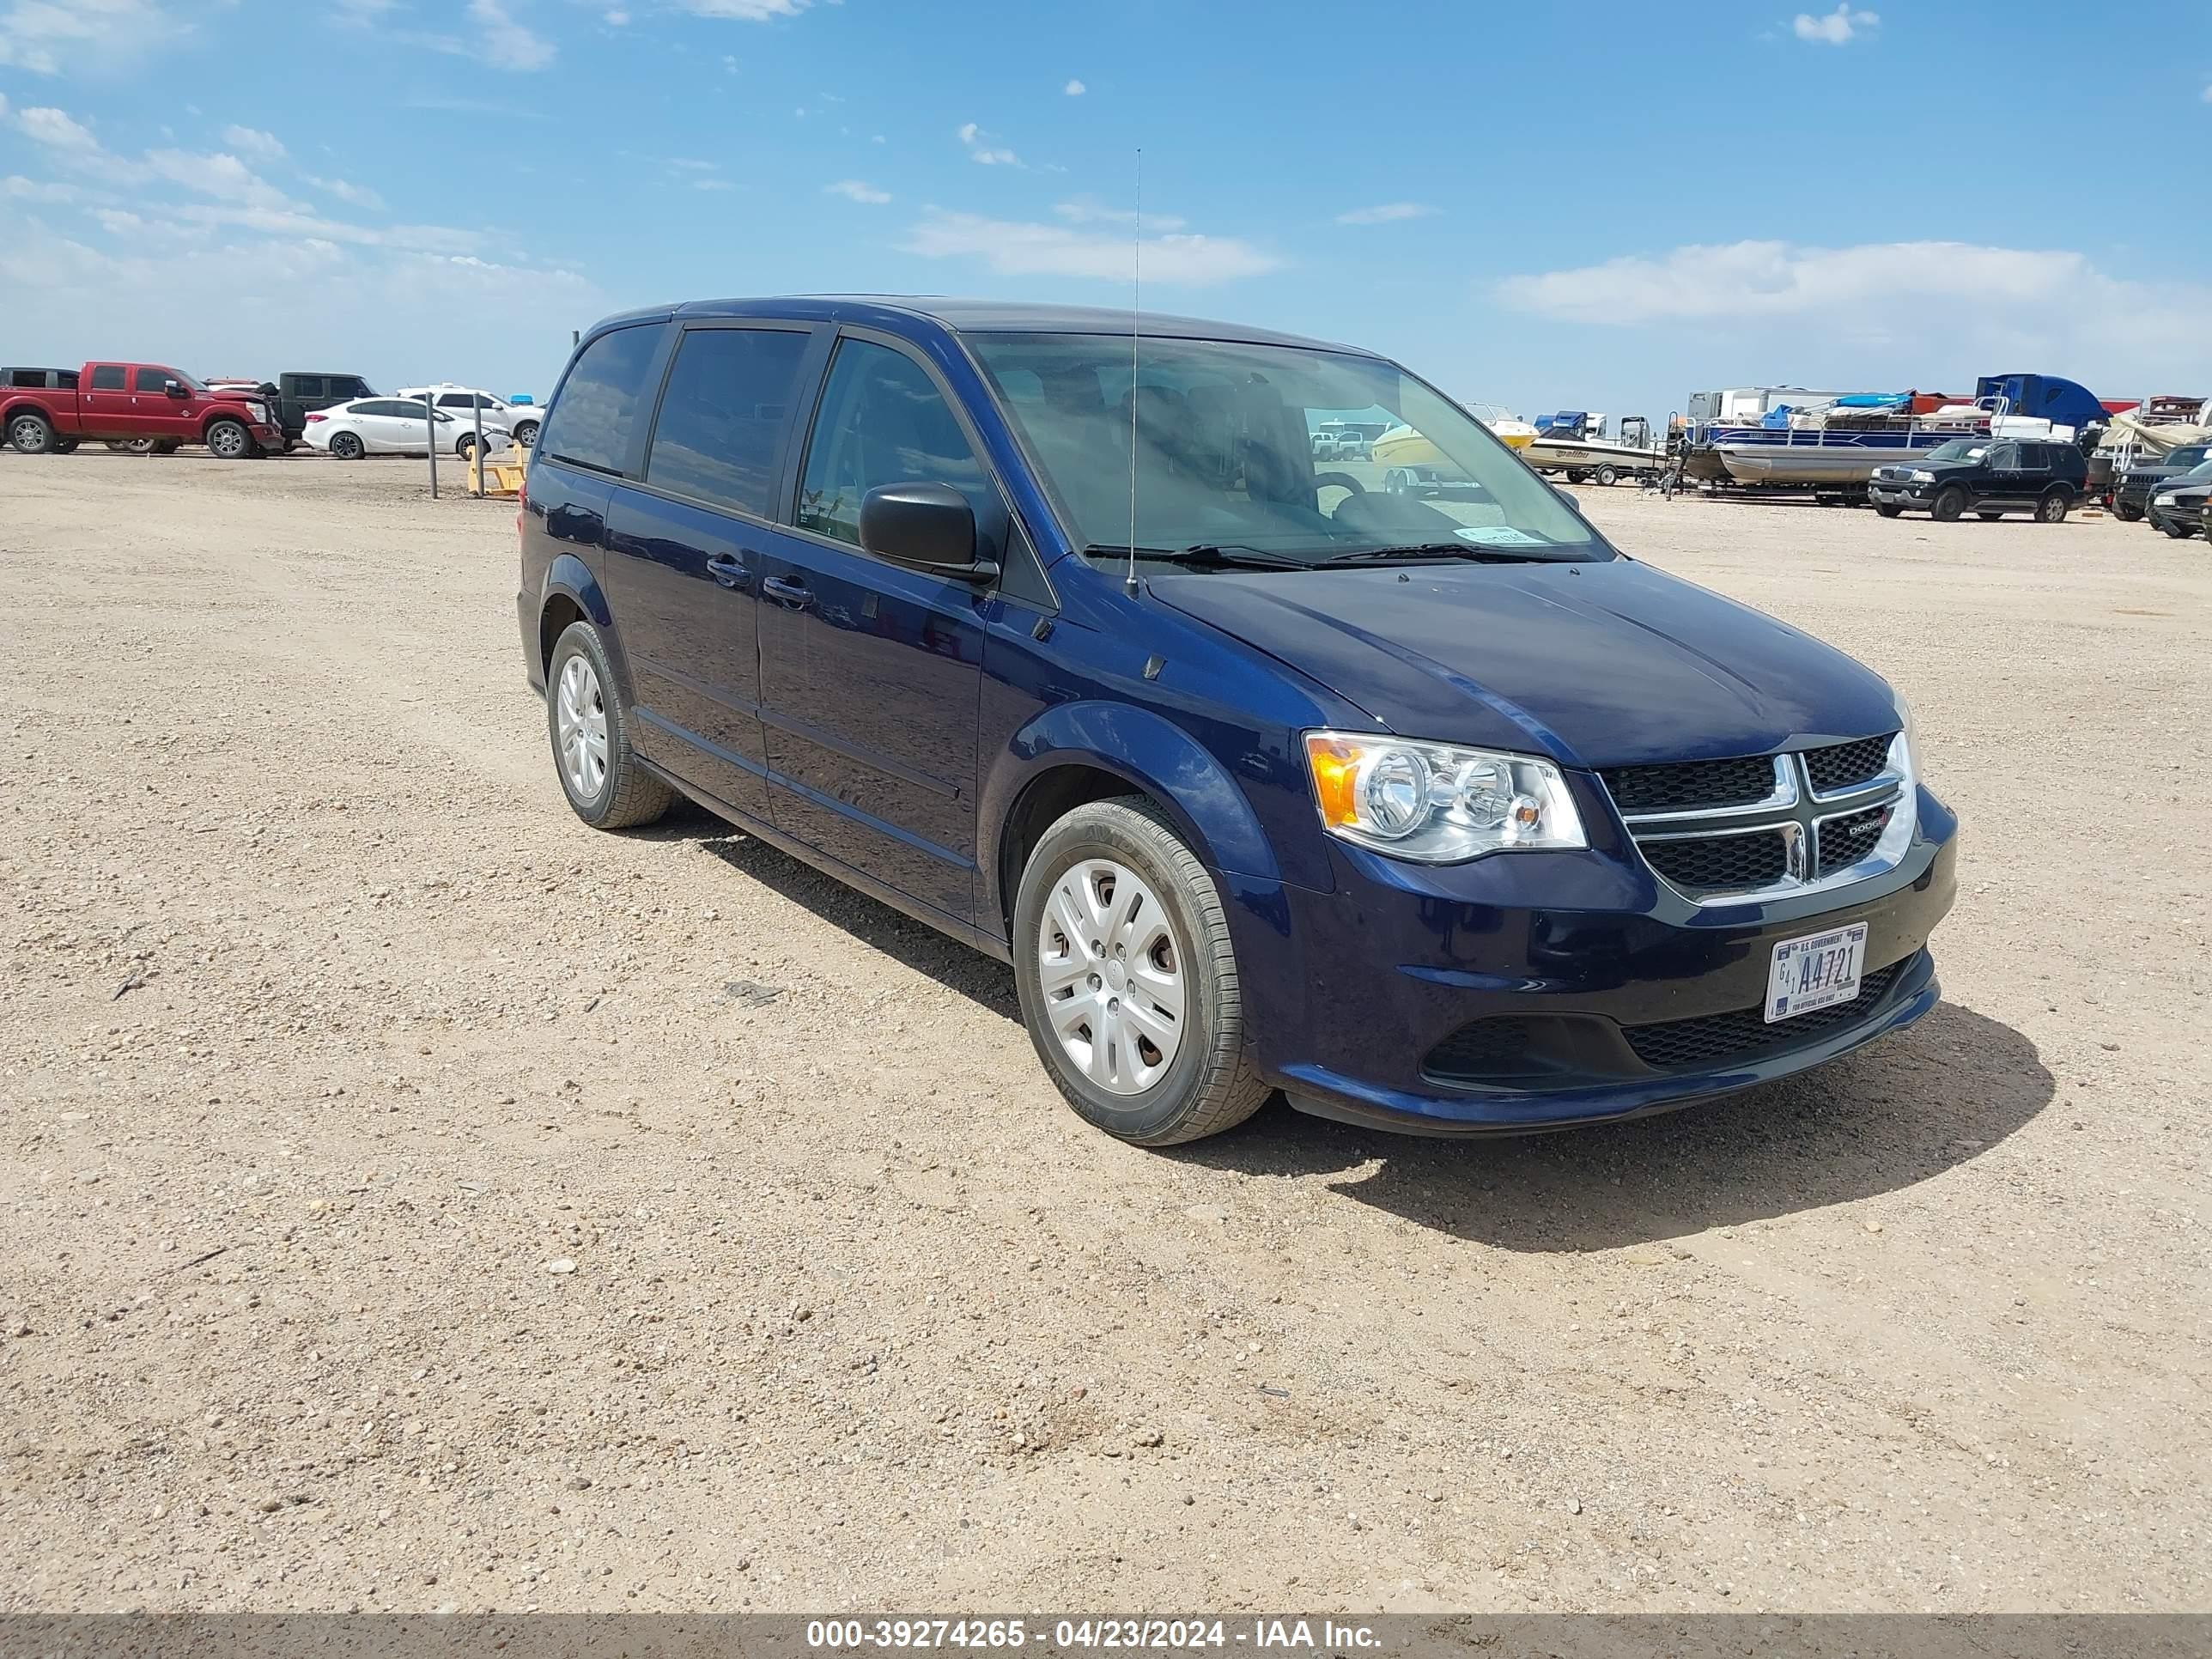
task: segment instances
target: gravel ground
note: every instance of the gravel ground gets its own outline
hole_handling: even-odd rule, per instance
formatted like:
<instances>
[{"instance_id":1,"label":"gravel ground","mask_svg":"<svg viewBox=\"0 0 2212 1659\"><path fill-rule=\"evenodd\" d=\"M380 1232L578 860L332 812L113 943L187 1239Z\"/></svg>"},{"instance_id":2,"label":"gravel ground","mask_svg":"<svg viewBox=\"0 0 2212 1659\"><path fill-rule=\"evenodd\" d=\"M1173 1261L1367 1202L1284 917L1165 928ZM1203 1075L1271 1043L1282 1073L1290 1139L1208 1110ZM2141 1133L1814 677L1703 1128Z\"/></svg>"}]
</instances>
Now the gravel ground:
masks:
<instances>
[{"instance_id":1,"label":"gravel ground","mask_svg":"<svg viewBox=\"0 0 2212 1659\"><path fill-rule=\"evenodd\" d=\"M1008 972L696 814L629 836L588 831L562 805L514 636L512 506L426 498L416 465L0 457L0 648L9 692L0 714L0 1609L2185 1609L2209 1606L2208 869L2212 556L2111 521L1980 526L1585 491L1627 549L1808 627L1888 674L1916 703L1929 775L1965 820L1960 904L1936 940L1948 1001L1917 1028L1808 1078L1661 1120L1538 1139L1462 1146L1390 1139L1269 1109L1230 1137L1159 1154L1088 1132L1056 1101L1018 1023Z\"/></svg>"}]
</instances>

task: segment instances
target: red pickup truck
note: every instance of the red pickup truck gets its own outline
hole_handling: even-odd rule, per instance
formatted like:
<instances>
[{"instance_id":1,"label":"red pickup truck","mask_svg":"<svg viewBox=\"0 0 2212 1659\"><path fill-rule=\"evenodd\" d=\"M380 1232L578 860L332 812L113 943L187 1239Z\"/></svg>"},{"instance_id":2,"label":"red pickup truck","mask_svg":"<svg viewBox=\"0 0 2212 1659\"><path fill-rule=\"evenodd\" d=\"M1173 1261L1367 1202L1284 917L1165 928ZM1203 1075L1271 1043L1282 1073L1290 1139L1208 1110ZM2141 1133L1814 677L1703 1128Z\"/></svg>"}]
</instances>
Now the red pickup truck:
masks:
<instances>
[{"instance_id":1,"label":"red pickup truck","mask_svg":"<svg viewBox=\"0 0 2212 1659\"><path fill-rule=\"evenodd\" d=\"M77 371L13 369L0 372L0 430L12 447L23 453L68 453L82 439L144 444L166 453L183 444L204 444L212 454L225 460L252 458L283 445L283 434L267 402L249 394L212 391L192 376L163 365L91 362Z\"/></svg>"}]
</instances>

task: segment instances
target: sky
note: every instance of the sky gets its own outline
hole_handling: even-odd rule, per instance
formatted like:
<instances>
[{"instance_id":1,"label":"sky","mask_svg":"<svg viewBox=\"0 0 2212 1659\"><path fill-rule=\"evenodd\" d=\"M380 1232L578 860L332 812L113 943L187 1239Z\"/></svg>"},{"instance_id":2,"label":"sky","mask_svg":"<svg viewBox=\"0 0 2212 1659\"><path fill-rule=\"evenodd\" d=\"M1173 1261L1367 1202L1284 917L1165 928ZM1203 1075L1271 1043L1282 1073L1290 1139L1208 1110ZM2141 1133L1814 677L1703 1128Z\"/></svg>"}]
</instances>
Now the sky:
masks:
<instances>
[{"instance_id":1,"label":"sky","mask_svg":"<svg viewBox=\"0 0 2212 1659\"><path fill-rule=\"evenodd\" d=\"M2212 200L2199 158L2212 152L2212 3L2138 0L2121 15L2064 0L1870 6L1361 3L848 0L0 0L0 362L72 366L95 356L162 362L204 376L343 369L384 387L444 380L545 396L578 329L615 310L686 299L789 292L940 293L1127 306L1140 240L1143 308L1253 323L1385 351L1462 399L1531 416L1565 407L1663 418L1698 390L1773 382L1838 390L1970 392L1977 374L2026 370L2068 375L2103 398L2212 392Z\"/></svg>"}]
</instances>

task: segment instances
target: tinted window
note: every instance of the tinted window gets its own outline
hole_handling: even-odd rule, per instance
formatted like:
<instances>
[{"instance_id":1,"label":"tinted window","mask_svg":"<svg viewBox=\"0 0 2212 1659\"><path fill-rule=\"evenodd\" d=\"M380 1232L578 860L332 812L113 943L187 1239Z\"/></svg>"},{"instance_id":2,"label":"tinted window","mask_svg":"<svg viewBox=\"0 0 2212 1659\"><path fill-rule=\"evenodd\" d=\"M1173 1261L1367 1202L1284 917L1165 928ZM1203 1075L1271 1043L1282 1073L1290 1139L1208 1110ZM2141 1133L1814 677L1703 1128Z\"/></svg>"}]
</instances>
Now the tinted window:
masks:
<instances>
[{"instance_id":1,"label":"tinted window","mask_svg":"<svg viewBox=\"0 0 2212 1659\"><path fill-rule=\"evenodd\" d=\"M473 410L475 406L475 400L471 395L465 393L447 393L440 395L436 399L436 405L441 408Z\"/></svg>"},{"instance_id":2,"label":"tinted window","mask_svg":"<svg viewBox=\"0 0 2212 1659\"><path fill-rule=\"evenodd\" d=\"M317 376L299 375L291 377L293 387L292 395L298 398L319 398L325 395L322 379Z\"/></svg>"},{"instance_id":3,"label":"tinted window","mask_svg":"<svg viewBox=\"0 0 2212 1659\"><path fill-rule=\"evenodd\" d=\"M126 389L125 372L124 367L113 365L95 366L93 373L92 389L95 391L122 391Z\"/></svg>"},{"instance_id":4,"label":"tinted window","mask_svg":"<svg viewBox=\"0 0 2212 1659\"><path fill-rule=\"evenodd\" d=\"M612 330L589 343L572 366L547 419L540 441L549 455L611 472L623 470L629 455L645 381L662 336L659 325L646 325Z\"/></svg>"},{"instance_id":5,"label":"tinted window","mask_svg":"<svg viewBox=\"0 0 2212 1659\"><path fill-rule=\"evenodd\" d=\"M343 398L366 397L374 395L364 381L356 377L333 377L330 380L328 392L321 394ZM302 395L316 395L306 392L303 386Z\"/></svg>"},{"instance_id":6,"label":"tinted window","mask_svg":"<svg viewBox=\"0 0 2212 1659\"><path fill-rule=\"evenodd\" d=\"M985 477L951 410L921 368L902 354L867 342L847 339L837 349L811 441L796 520L800 526L857 545L860 505L870 488L912 482L940 482L960 489L981 511L987 504Z\"/></svg>"},{"instance_id":7,"label":"tinted window","mask_svg":"<svg viewBox=\"0 0 2212 1659\"><path fill-rule=\"evenodd\" d=\"M2022 467L2033 470L2046 469L2051 464L2050 454L2046 447L2040 444L2022 444L2021 453Z\"/></svg>"},{"instance_id":8,"label":"tinted window","mask_svg":"<svg viewBox=\"0 0 2212 1659\"><path fill-rule=\"evenodd\" d=\"M158 368L141 367L134 370L134 392L158 394L163 392L167 382L171 377L163 370Z\"/></svg>"},{"instance_id":9,"label":"tinted window","mask_svg":"<svg viewBox=\"0 0 2212 1659\"><path fill-rule=\"evenodd\" d=\"M688 331L680 344L656 423L647 477L654 485L764 516L771 513L778 446L809 340L807 333L757 329L704 329Z\"/></svg>"}]
</instances>

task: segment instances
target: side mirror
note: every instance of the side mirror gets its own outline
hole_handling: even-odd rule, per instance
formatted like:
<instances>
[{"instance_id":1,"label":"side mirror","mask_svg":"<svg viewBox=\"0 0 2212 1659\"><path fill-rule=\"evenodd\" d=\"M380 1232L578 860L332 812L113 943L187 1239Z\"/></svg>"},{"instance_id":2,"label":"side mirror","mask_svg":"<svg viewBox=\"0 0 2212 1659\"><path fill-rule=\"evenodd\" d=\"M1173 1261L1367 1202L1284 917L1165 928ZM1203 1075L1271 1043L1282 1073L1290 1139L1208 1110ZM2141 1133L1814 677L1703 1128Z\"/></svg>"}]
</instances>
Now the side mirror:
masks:
<instances>
[{"instance_id":1,"label":"side mirror","mask_svg":"<svg viewBox=\"0 0 2212 1659\"><path fill-rule=\"evenodd\" d=\"M974 510L962 492L939 483L914 483L875 487L867 493L861 505L859 526L861 546L868 552L893 562L975 580L987 580L997 575L997 565L977 557L977 534Z\"/></svg>"},{"instance_id":2,"label":"side mirror","mask_svg":"<svg viewBox=\"0 0 2212 1659\"><path fill-rule=\"evenodd\" d=\"M167 396L174 398L184 398L189 396L187 389L177 380L171 379L164 381L164 390Z\"/></svg>"}]
</instances>

